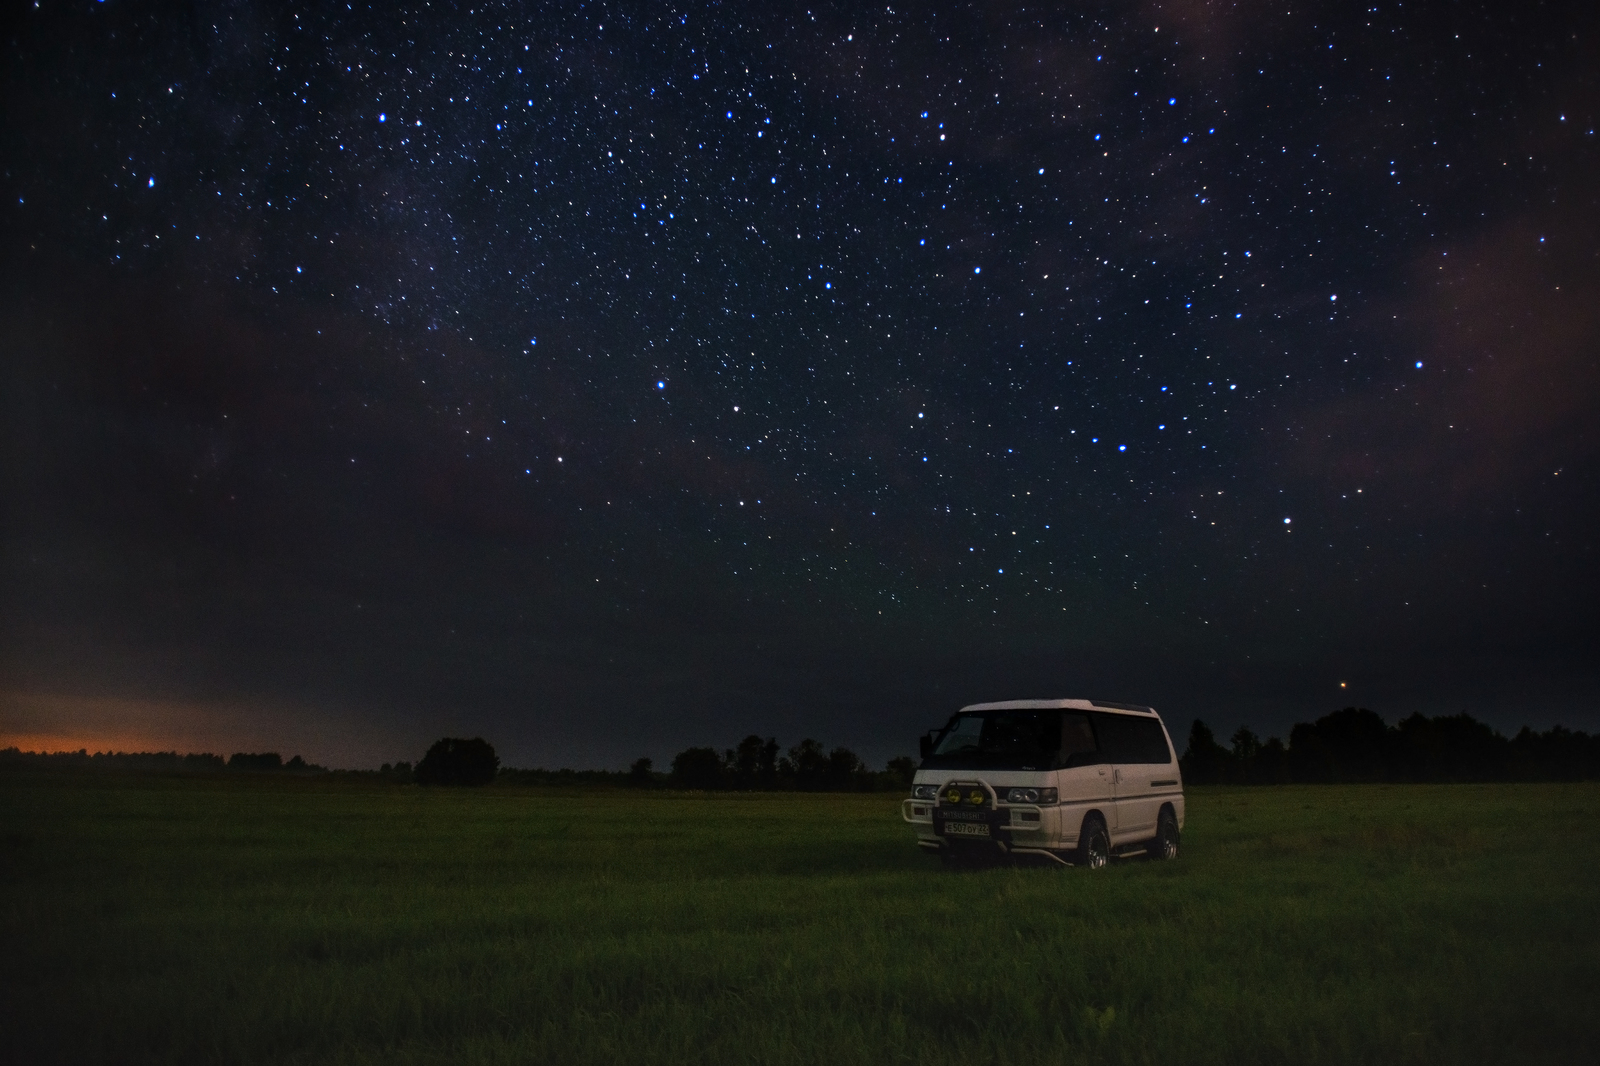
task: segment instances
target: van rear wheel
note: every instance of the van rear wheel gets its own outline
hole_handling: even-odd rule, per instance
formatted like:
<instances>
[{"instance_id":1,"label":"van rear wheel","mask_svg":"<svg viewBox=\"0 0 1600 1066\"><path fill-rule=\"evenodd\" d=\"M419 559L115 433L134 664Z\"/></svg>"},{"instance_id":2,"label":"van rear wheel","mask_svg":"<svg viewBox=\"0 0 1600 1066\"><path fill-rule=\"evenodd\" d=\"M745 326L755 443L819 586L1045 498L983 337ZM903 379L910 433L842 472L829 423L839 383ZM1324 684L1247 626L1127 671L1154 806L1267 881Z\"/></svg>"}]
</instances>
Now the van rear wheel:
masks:
<instances>
[{"instance_id":1,"label":"van rear wheel","mask_svg":"<svg viewBox=\"0 0 1600 1066\"><path fill-rule=\"evenodd\" d=\"M1148 855L1152 860L1165 861L1177 859L1179 850L1179 831L1175 815L1170 808L1163 808L1158 818L1157 834L1147 846Z\"/></svg>"},{"instance_id":2,"label":"van rear wheel","mask_svg":"<svg viewBox=\"0 0 1600 1066\"><path fill-rule=\"evenodd\" d=\"M1074 864L1093 870L1100 869L1108 865L1110 856L1109 834L1103 820L1096 815L1091 814L1085 818L1081 831Z\"/></svg>"}]
</instances>

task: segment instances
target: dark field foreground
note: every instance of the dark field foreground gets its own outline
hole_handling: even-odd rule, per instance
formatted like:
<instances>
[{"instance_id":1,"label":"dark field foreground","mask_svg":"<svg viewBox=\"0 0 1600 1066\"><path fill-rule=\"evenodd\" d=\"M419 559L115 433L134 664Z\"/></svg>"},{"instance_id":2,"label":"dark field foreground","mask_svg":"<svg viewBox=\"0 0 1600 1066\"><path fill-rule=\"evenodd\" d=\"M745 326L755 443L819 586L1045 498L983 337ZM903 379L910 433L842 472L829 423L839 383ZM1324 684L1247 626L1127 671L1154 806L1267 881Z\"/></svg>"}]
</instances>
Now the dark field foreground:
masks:
<instances>
[{"instance_id":1,"label":"dark field foreground","mask_svg":"<svg viewBox=\"0 0 1600 1066\"><path fill-rule=\"evenodd\" d=\"M1600 1062L1600 828L1600 785L1352 786L1192 790L1184 857L1170 865L1131 860L1098 873L1060 868L947 873L915 850L892 797L877 795L558 793L499 788L445 792L337 778L177 777L9 772L0 779L0 1056L16 1062L727 1063L937 1063Z\"/></svg>"}]
</instances>

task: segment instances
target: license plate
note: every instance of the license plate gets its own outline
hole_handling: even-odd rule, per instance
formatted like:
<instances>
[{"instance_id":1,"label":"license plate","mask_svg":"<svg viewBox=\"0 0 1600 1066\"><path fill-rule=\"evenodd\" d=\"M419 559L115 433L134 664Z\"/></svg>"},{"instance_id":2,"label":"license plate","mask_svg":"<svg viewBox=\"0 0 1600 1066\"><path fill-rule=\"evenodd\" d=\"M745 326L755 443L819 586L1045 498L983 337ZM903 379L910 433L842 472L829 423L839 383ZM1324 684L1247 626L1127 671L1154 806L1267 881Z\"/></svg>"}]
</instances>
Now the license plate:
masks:
<instances>
[{"instance_id":1,"label":"license plate","mask_svg":"<svg viewBox=\"0 0 1600 1066\"><path fill-rule=\"evenodd\" d=\"M945 835L956 835L990 837L989 826L984 823L946 821L944 827Z\"/></svg>"}]
</instances>

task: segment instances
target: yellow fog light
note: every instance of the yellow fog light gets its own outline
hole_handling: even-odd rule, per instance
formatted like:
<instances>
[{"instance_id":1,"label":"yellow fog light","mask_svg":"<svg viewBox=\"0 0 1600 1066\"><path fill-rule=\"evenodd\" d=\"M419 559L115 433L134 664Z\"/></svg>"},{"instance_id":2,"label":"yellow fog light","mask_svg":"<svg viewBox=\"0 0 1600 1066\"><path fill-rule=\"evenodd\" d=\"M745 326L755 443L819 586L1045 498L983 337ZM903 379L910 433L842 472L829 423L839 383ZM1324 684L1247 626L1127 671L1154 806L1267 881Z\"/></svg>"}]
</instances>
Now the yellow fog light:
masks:
<instances>
[{"instance_id":1,"label":"yellow fog light","mask_svg":"<svg viewBox=\"0 0 1600 1066\"><path fill-rule=\"evenodd\" d=\"M976 806L984 804L986 797L984 791L980 789L974 789L969 792L967 799L969 803Z\"/></svg>"},{"instance_id":2,"label":"yellow fog light","mask_svg":"<svg viewBox=\"0 0 1600 1066\"><path fill-rule=\"evenodd\" d=\"M947 802L953 805L960 803L962 796L961 792L959 788L951 788L946 794L945 798Z\"/></svg>"}]
</instances>

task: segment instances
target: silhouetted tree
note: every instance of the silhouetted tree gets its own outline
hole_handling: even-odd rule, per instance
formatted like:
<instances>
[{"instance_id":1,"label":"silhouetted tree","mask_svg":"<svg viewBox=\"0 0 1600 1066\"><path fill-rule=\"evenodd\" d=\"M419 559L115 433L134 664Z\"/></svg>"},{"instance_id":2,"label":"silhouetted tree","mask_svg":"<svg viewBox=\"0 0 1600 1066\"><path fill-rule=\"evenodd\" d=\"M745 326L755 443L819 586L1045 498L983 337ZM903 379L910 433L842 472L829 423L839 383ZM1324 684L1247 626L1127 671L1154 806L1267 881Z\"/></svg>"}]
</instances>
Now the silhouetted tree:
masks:
<instances>
[{"instance_id":1,"label":"silhouetted tree","mask_svg":"<svg viewBox=\"0 0 1600 1066\"><path fill-rule=\"evenodd\" d=\"M1259 783L1286 783L1291 780L1287 750L1282 740L1277 737L1271 737L1262 744L1256 756L1250 779Z\"/></svg>"},{"instance_id":2,"label":"silhouetted tree","mask_svg":"<svg viewBox=\"0 0 1600 1066\"><path fill-rule=\"evenodd\" d=\"M826 772L824 778L825 787L835 790L849 790L855 786L857 775L865 769L857 754L844 747L836 747L828 755Z\"/></svg>"},{"instance_id":3,"label":"silhouetted tree","mask_svg":"<svg viewBox=\"0 0 1600 1066\"><path fill-rule=\"evenodd\" d=\"M734 750L729 752L727 760L729 776L734 787L742 789L753 789L759 786L763 741L758 735L753 734L744 738Z\"/></svg>"},{"instance_id":4,"label":"silhouetted tree","mask_svg":"<svg viewBox=\"0 0 1600 1066\"><path fill-rule=\"evenodd\" d=\"M716 750L708 747L686 749L678 753L673 760L671 773L674 784L683 789L716 789L723 785L723 763Z\"/></svg>"},{"instance_id":5,"label":"silhouetted tree","mask_svg":"<svg viewBox=\"0 0 1600 1066\"><path fill-rule=\"evenodd\" d=\"M1507 773L1517 780L1592 780L1600 777L1600 734L1590 735L1583 732L1575 732L1558 725L1541 735L1525 726L1507 745Z\"/></svg>"},{"instance_id":6,"label":"silhouetted tree","mask_svg":"<svg viewBox=\"0 0 1600 1066\"><path fill-rule=\"evenodd\" d=\"M1246 726L1241 725L1231 739L1233 762L1242 772L1253 766L1261 747L1260 739ZM1248 772L1238 775L1243 778L1248 778Z\"/></svg>"},{"instance_id":7,"label":"silhouetted tree","mask_svg":"<svg viewBox=\"0 0 1600 1066\"><path fill-rule=\"evenodd\" d=\"M433 744L413 772L416 782L423 785L476 786L487 785L493 781L499 766L499 759L492 746L481 738L442 738Z\"/></svg>"},{"instance_id":8,"label":"silhouetted tree","mask_svg":"<svg viewBox=\"0 0 1600 1066\"><path fill-rule=\"evenodd\" d=\"M889 759L885 772L893 776L896 782L900 787L907 788L911 786L917 766L916 761L907 756Z\"/></svg>"},{"instance_id":9,"label":"silhouetted tree","mask_svg":"<svg viewBox=\"0 0 1600 1066\"><path fill-rule=\"evenodd\" d=\"M775 738L769 737L762 745L759 758L757 771L759 786L765 789L775 789L778 783L778 767L780 747Z\"/></svg>"},{"instance_id":10,"label":"silhouetted tree","mask_svg":"<svg viewBox=\"0 0 1600 1066\"><path fill-rule=\"evenodd\" d=\"M380 768L379 773L384 776L398 781L409 782L413 781L413 769L411 763L402 761L395 764L384 763Z\"/></svg>"},{"instance_id":11,"label":"silhouetted tree","mask_svg":"<svg viewBox=\"0 0 1600 1066\"><path fill-rule=\"evenodd\" d=\"M251 754L239 752L231 755L227 764L228 768L234 770L263 771L273 771L281 769L283 765L280 753L272 752Z\"/></svg>"},{"instance_id":12,"label":"silhouetted tree","mask_svg":"<svg viewBox=\"0 0 1600 1066\"><path fill-rule=\"evenodd\" d=\"M1372 781L1389 779L1391 774L1389 732L1383 720L1376 713L1364 708L1348 707L1310 723L1298 723L1291 730L1289 749L1290 768L1296 781Z\"/></svg>"},{"instance_id":13,"label":"silhouetted tree","mask_svg":"<svg viewBox=\"0 0 1600 1066\"><path fill-rule=\"evenodd\" d=\"M654 782L652 771L653 761L648 757L642 757L631 764L628 774L628 783L633 787L650 787Z\"/></svg>"},{"instance_id":14,"label":"silhouetted tree","mask_svg":"<svg viewBox=\"0 0 1600 1066\"><path fill-rule=\"evenodd\" d=\"M1197 719L1192 723L1187 748L1179 761L1185 782L1197 784L1218 783L1225 780L1229 767L1230 753L1216 742L1214 734L1202 720Z\"/></svg>"},{"instance_id":15,"label":"silhouetted tree","mask_svg":"<svg viewBox=\"0 0 1600 1066\"><path fill-rule=\"evenodd\" d=\"M806 790L814 790L822 788L826 780L828 771L828 757L820 743L813 739L807 738L789 750L788 757L779 764L782 775L789 778L795 788Z\"/></svg>"},{"instance_id":16,"label":"silhouetted tree","mask_svg":"<svg viewBox=\"0 0 1600 1066\"><path fill-rule=\"evenodd\" d=\"M1510 743L1490 727L1464 714L1431 718L1416 713L1396 724L1392 738L1393 761L1400 777L1417 781L1480 781L1500 779L1505 776L1510 754Z\"/></svg>"}]
</instances>

